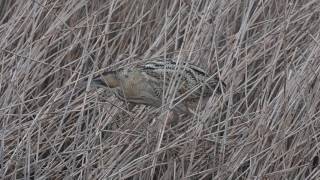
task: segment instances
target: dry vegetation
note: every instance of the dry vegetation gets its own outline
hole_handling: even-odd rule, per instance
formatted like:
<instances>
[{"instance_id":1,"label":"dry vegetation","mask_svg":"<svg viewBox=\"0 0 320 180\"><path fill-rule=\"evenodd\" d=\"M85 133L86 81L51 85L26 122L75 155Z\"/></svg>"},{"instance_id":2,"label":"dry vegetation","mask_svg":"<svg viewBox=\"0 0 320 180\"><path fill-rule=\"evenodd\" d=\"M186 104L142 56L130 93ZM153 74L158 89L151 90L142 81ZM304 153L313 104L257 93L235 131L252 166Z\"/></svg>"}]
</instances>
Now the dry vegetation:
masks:
<instances>
[{"instance_id":1,"label":"dry vegetation","mask_svg":"<svg viewBox=\"0 0 320 180\"><path fill-rule=\"evenodd\" d=\"M319 164L320 104L320 50L320 0L232 0L228 1L200 0L105 0L86 1L76 0L10 0L0 2L0 179L59 179L67 177L74 179L315 179L320 176ZM220 96L212 96L204 109L198 112L197 116L184 118L174 123L167 120L168 110L139 106L128 113L125 105L105 90L95 89L84 83L83 79L102 69L111 70L153 57L172 57L201 66L212 74L216 73L227 83L227 91Z\"/></svg>"}]
</instances>

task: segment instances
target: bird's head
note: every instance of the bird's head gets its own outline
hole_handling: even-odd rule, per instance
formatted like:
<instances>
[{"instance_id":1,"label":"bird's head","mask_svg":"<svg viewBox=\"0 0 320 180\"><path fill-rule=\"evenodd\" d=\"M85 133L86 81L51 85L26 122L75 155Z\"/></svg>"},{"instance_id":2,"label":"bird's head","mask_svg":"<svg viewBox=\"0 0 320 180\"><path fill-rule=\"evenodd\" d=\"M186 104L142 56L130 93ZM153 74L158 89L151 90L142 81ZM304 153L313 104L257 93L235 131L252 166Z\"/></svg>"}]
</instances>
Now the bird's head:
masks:
<instances>
[{"instance_id":1,"label":"bird's head","mask_svg":"<svg viewBox=\"0 0 320 180\"><path fill-rule=\"evenodd\" d=\"M115 88L121 85L120 84L119 72L115 71L108 71L100 74L93 78L91 83L95 86L102 87L106 87Z\"/></svg>"}]
</instances>

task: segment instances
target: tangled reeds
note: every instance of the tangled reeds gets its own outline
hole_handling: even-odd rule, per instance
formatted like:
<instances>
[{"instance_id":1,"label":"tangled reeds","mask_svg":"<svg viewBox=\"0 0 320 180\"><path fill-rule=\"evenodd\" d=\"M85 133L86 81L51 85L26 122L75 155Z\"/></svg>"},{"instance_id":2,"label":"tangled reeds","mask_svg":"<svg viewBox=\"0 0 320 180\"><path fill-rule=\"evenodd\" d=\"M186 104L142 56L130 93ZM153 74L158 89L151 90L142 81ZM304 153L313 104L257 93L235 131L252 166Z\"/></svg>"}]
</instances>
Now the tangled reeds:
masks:
<instances>
[{"instance_id":1,"label":"tangled reeds","mask_svg":"<svg viewBox=\"0 0 320 180\"><path fill-rule=\"evenodd\" d=\"M0 1L0 179L60 179L64 178L81 179L315 179L320 176L319 165L320 103L320 61L319 57L320 31L320 2L316 0L261 0L255 1L239 0L223 1L201 0L197 1L187 0L98 0L92 1L52 0L12 1ZM199 108L193 116L181 116L178 122L168 122L169 109L138 106L129 111L126 104L121 102L106 89L96 89L82 81L103 70L110 70L144 61L151 57L173 58L199 66L212 74L218 75L227 85L227 90L218 96L212 95L203 108Z\"/></svg>"}]
</instances>

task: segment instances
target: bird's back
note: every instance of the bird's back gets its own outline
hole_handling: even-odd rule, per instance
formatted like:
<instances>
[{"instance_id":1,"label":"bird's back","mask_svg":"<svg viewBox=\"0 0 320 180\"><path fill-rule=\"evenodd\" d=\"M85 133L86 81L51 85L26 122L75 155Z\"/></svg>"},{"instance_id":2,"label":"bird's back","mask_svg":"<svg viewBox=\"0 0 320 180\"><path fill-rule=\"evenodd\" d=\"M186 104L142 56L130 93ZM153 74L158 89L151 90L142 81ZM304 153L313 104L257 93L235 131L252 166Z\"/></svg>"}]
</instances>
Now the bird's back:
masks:
<instances>
[{"instance_id":1,"label":"bird's back","mask_svg":"<svg viewBox=\"0 0 320 180\"><path fill-rule=\"evenodd\" d=\"M166 60L156 59L155 60L149 61L141 66L137 67L150 79L150 83L154 84L156 91L160 91L165 94L171 90L177 90L177 96L184 96L187 100L196 99L202 96L206 97L212 95L216 88L217 88L216 92L221 93L221 88L219 88L219 81L217 78L208 76L208 75L205 71L198 67L187 63L177 63L169 59ZM158 94L161 92L157 92Z\"/></svg>"}]
</instances>

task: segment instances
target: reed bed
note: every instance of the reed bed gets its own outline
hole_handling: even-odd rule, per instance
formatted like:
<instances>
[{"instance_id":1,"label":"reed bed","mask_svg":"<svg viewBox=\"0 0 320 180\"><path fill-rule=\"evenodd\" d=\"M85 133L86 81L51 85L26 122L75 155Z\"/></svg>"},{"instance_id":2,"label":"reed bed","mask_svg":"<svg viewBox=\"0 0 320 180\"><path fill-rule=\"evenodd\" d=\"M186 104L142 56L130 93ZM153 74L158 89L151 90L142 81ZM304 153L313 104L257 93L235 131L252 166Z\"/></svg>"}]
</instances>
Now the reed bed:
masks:
<instances>
[{"instance_id":1,"label":"reed bed","mask_svg":"<svg viewBox=\"0 0 320 180\"><path fill-rule=\"evenodd\" d=\"M0 179L280 179L316 179L320 177L319 164L320 107L320 0L232 0L228 1L210 0L97 0L93 1L75 0L12 0L0 2ZM173 58L200 66L210 73L218 75L228 86L221 96L213 95L203 108L198 110L194 116L182 117L176 122L167 121L169 110L136 105L132 111L128 111L126 105L113 96L108 89L96 89L83 81L104 70L113 70L145 61L153 57Z\"/></svg>"}]
</instances>

